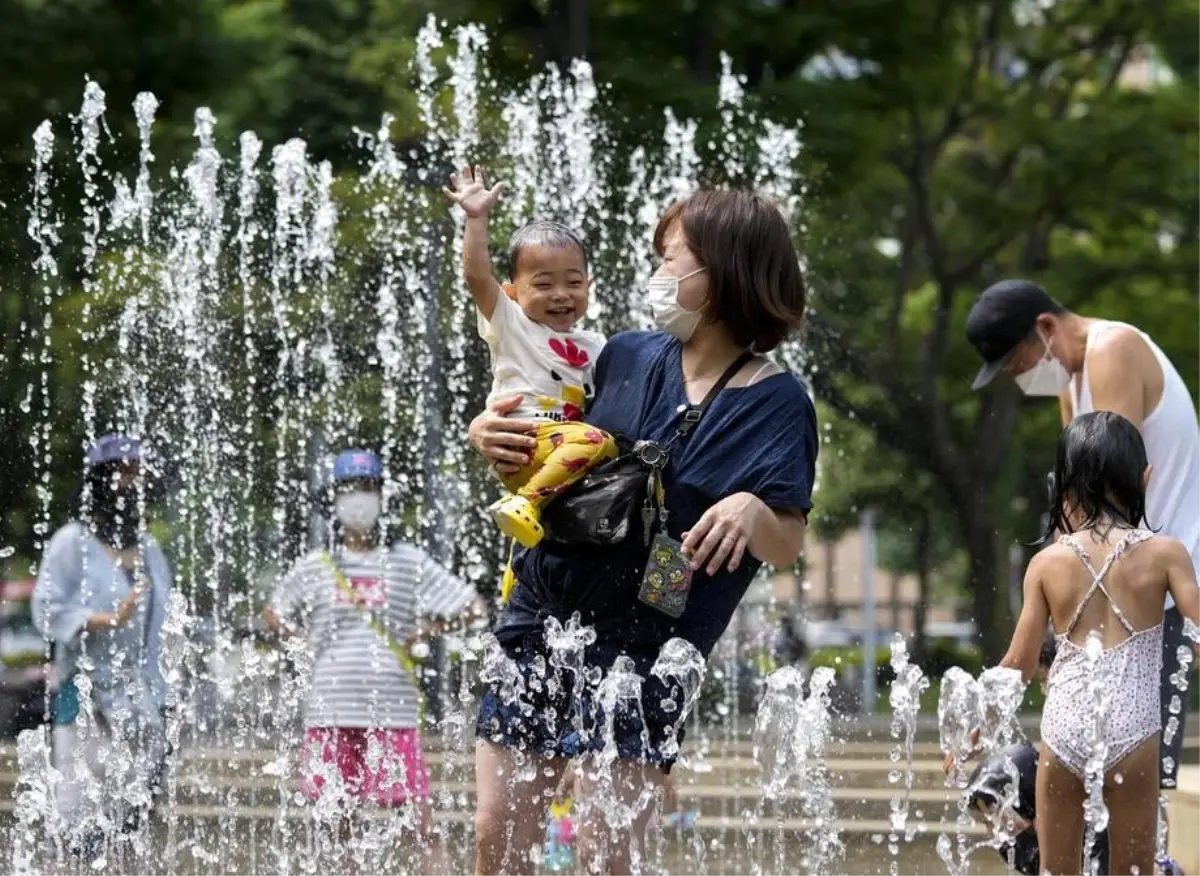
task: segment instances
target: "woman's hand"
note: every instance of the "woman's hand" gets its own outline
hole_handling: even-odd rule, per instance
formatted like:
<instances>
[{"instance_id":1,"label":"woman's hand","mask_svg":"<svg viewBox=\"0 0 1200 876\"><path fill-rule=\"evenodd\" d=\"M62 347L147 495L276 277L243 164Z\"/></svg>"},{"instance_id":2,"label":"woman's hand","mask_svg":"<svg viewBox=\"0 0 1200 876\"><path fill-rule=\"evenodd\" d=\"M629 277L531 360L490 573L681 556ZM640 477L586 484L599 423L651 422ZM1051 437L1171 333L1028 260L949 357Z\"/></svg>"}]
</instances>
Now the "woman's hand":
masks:
<instances>
[{"instance_id":1,"label":"woman's hand","mask_svg":"<svg viewBox=\"0 0 1200 876\"><path fill-rule=\"evenodd\" d=\"M772 513L763 502L751 493L742 492L734 494L718 502L707 510L693 528L684 534L682 554L697 569L703 566L710 576L718 573L724 563L731 573L740 565L752 535L762 514Z\"/></svg>"},{"instance_id":2,"label":"woman's hand","mask_svg":"<svg viewBox=\"0 0 1200 876\"><path fill-rule=\"evenodd\" d=\"M137 607L137 603L145 588L141 586L134 586L122 600L116 612L98 612L90 616L85 623L84 630L88 632L95 632L113 629L125 625L129 621Z\"/></svg>"},{"instance_id":3,"label":"woman's hand","mask_svg":"<svg viewBox=\"0 0 1200 876\"><path fill-rule=\"evenodd\" d=\"M491 406L472 421L468 430L468 440L498 473L511 475L528 463L538 444L533 434L539 425L534 421L511 419L505 416L519 406L521 399L519 395L495 401Z\"/></svg>"},{"instance_id":4,"label":"woman's hand","mask_svg":"<svg viewBox=\"0 0 1200 876\"><path fill-rule=\"evenodd\" d=\"M124 598L119 605L114 626L122 626L128 622L136 609L138 601L145 589L143 586L134 586Z\"/></svg>"}]
</instances>

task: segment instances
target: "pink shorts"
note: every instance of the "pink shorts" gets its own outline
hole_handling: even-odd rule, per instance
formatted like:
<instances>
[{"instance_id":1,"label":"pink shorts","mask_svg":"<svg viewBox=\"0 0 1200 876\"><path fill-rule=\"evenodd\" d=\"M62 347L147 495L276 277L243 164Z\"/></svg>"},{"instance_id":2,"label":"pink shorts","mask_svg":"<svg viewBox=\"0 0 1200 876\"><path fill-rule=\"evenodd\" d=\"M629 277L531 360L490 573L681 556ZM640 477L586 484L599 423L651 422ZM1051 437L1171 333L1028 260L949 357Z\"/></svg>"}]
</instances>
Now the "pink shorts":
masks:
<instances>
[{"instance_id":1,"label":"pink shorts","mask_svg":"<svg viewBox=\"0 0 1200 876\"><path fill-rule=\"evenodd\" d=\"M416 729L382 729L318 727L307 729L301 753L300 768L300 788L310 800L316 800L329 791L378 806L398 806L410 801L427 799L431 790L428 769L421 749L419 733Z\"/></svg>"}]
</instances>

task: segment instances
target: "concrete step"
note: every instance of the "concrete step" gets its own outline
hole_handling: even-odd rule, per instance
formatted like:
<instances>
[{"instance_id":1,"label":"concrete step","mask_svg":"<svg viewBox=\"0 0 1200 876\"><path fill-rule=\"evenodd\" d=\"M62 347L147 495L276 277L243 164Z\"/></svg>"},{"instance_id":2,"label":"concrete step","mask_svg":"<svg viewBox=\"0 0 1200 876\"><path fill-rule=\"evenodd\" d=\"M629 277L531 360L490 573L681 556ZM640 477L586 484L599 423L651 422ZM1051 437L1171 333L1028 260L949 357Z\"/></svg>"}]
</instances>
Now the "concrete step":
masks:
<instances>
[{"instance_id":1,"label":"concrete step","mask_svg":"<svg viewBox=\"0 0 1200 876\"><path fill-rule=\"evenodd\" d=\"M175 778L170 787L175 802L182 806L245 807L266 807L275 809L282 805L299 804L297 781L262 778L196 776ZM714 816L753 815L767 809L786 813L797 810L810 793L790 787L776 798L765 800L758 789L681 782L676 785L679 803L686 810ZM856 820L886 819L892 799L903 793L884 788L842 787L833 786L830 790L835 805L843 814ZM920 808L927 817L942 817L942 811L957 806L958 795L952 788L914 788L909 794L910 812ZM453 801L455 808L474 808L475 787L473 782L439 782L433 783L432 790L437 800ZM11 797L17 778L16 774L4 773L0 775L0 792L8 790ZM513 792L514 796L521 795L518 787Z\"/></svg>"},{"instance_id":2,"label":"concrete step","mask_svg":"<svg viewBox=\"0 0 1200 876\"><path fill-rule=\"evenodd\" d=\"M290 751L186 748L181 751L174 775L181 782L204 788L252 788L264 791L289 783L296 770L295 754ZM904 787L909 766L905 761L894 762L882 751L865 751L861 745L832 747L826 760L831 786L842 789L867 789L890 795ZM681 792L694 786L722 789L726 792L758 799L763 775L758 764L746 755L699 756L688 752L680 759L672 773ZM473 780L474 769L472 753L431 750L426 756L434 782L468 783ZM913 790L943 791L946 785L939 751L925 749L911 765ZM10 790L17 778L18 769L14 750L0 748L0 795Z\"/></svg>"},{"instance_id":3,"label":"concrete step","mask_svg":"<svg viewBox=\"0 0 1200 876\"><path fill-rule=\"evenodd\" d=\"M183 830L190 823L277 822L304 822L313 819L312 806L297 804L283 807L266 805L241 805L235 806L177 802L169 808L160 809L158 817L163 820L172 820ZM811 819L790 816L781 818L769 813L761 816L750 814L703 814L696 819L695 830L703 834L729 832L760 831L764 833L797 833L821 828L822 824ZM857 836L882 837L890 831L890 824L885 818L839 819L834 825L840 833ZM445 810L435 807L432 816L436 824L471 826L474 816L472 808ZM928 838L944 831L955 833L954 820L931 820L919 825L915 818L910 818L909 825L915 828L918 837ZM397 815L394 811L364 807L358 816L370 821L394 821ZM0 813L13 814L17 805L10 799L0 799ZM984 836L984 828L973 822L963 833L971 837ZM692 830L666 829L665 834L692 834Z\"/></svg>"},{"instance_id":4,"label":"concrete step","mask_svg":"<svg viewBox=\"0 0 1200 876\"><path fill-rule=\"evenodd\" d=\"M259 781L266 787L295 775L296 757L292 752L224 751L183 749L174 774L181 780L212 783L239 780ZM679 786L700 785L757 790L762 785L762 773L758 763L746 757L682 758L671 773ZM897 763L883 758L851 757L828 757L825 762L833 785L841 787L890 788L903 787L909 766L904 762ZM474 764L465 755L434 751L427 754L432 780L467 781L473 780ZM912 762L913 788L941 787L945 782L940 759L924 758ZM0 786L14 782L18 771L15 755L0 756Z\"/></svg>"}]
</instances>

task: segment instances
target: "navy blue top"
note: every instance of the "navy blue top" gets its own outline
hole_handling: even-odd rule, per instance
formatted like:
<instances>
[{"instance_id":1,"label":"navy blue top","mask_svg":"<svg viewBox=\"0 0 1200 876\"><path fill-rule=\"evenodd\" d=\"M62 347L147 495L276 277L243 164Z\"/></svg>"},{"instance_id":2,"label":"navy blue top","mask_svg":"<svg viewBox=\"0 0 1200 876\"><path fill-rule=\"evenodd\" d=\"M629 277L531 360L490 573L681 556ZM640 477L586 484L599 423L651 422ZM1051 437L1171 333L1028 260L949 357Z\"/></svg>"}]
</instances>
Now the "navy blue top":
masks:
<instances>
[{"instance_id":1,"label":"navy blue top","mask_svg":"<svg viewBox=\"0 0 1200 876\"><path fill-rule=\"evenodd\" d=\"M599 548L546 542L513 560L519 584L498 620L495 635L504 644L519 644L529 633L541 633L547 615L565 621L574 611L597 632L596 649L652 659L666 640L676 635L690 641L707 657L722 634L761 563L747 552L737 571L710 576L696 569L686 609L677 621L638 600L637 595L649 551L642 539L635 536L620 546ZM698 425L672 451L664 476L669 535L679 540L716 501L739 492L751 492L773 509L810 510L818 440L814 406L805 388L792 373L776 374L745 388L727 388L717 396ZM630 440L668 441L676 430L680 406L686 404L680 343L666 333L630 331L612 336L597 360L595 396L587 413L587 423Z\"/></svg>"}]
</instances>

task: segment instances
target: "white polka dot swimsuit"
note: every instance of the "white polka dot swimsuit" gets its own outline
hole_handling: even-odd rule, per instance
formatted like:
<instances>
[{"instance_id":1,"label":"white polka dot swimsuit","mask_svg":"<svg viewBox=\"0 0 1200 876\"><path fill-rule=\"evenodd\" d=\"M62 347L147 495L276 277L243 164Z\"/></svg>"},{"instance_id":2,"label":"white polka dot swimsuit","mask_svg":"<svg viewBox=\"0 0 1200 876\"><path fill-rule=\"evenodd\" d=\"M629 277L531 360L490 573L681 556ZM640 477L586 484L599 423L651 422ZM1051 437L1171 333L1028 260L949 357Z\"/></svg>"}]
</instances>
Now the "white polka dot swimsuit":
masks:
<instances>
[{"instance_id":1,"label":"white polka dot swimsuit","mask_svg":"<svg viewBox=\"0 0 1200 876\"><path fill-rule=\"evenodd\" d=\"M1100 571L1096 571L1083 547L1069 534L1059 540L1075 552L1094 579L1091 586L1079 604L1065 630L1057 636L1057 652L1047 679L1047 691L1041 726L1041 740L1065 766L1082 779L1089 759L1093 756L1093 745L1089 740L1089 728L1095 723L1095 706L1086 690L1089 678L1085 648L1068 640L1087 603L1098 590L1108 601L1115 616L1128 635L1126 639L1103 651L1095 671L1102 674L1111 697L1103 731L1107 747L1105 773L1148 738L1159 734L1161 729L1159 686L1162 661L1162 623L1136 632L1102 583L1116 560L1129 548L1152 537L1153 533L1137 529L1129 531L1111 552Z\"/></svg>"}]
</instances>

